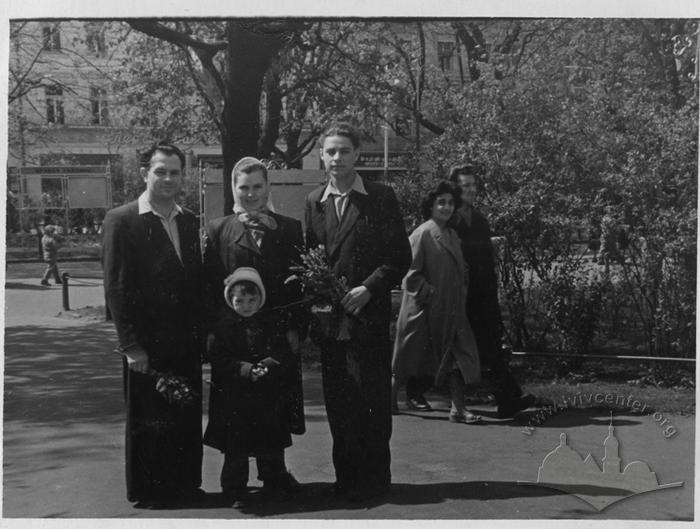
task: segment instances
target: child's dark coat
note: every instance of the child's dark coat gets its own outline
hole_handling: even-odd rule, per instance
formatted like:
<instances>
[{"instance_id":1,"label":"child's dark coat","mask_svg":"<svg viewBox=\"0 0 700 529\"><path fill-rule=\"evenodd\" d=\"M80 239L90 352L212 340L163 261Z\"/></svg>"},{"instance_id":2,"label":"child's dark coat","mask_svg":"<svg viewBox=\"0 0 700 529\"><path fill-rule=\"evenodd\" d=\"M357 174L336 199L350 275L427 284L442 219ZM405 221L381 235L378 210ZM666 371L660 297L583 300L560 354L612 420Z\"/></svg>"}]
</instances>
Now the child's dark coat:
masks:
<instances>
[{"instance_id":1,"label":"child's dark coat","mask_svg":"<svg viewBox=\"0 0 700 529\"><path fill-rule=\"evenodd\" d=\"M242 318L231 310L227 310L214 329L215 340L210 352L210 359L212 367L212 384L209 411L209 421L204 437L204 444L218 449L228 454L251 456L282 449L291 446L291 433L294 422L294 402L289 398L293 385L297 383L296 370L297 365L284 334L282 324L274 319L275 313L259 313L250 318ZM268 364L269 373L255 382L250 379L250 371L255 363ZM275 366L271 359L280 363Z\"/></svg>"}]
</instances>

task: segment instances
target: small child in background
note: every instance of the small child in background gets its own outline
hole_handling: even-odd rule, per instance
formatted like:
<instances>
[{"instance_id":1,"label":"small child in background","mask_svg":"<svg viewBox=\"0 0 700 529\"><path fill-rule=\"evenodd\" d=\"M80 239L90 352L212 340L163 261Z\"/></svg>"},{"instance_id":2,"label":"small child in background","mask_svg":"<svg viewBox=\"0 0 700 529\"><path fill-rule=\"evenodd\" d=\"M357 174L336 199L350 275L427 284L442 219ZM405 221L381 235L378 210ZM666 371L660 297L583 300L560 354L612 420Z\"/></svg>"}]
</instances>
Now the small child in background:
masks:
<instances>
[{"instance_id":1,"label":"small child in background","mask_svg":"<svg viewBox=\"0 0 700 529\"><path fill-rule=\"evenodd\" d=\"M57 265L57 259L58 241L55 235L56 227L52 225L46 225L44 228L44 234L41 241L43 253L43 259L47 266L45 272L41 281L41 285L49 286L48 278L53 275L56 284L61 284L62 282Z\"/></svg>"},{"instance_id":2,"label":"small child in background","mask_svg":"<svg viewBox=\"0 0 700 529\"><path fill-rule=\"evenodd\" d=\"M259 478L263 483L263 496L297 493L300 485L286 469L283 450L292 445L290 431L292 418L290 413L289 386L295 383L294 359L279 318L275 321L273 311L259 312L265 301L265 290L259 274L254 268L240 267L226 278L224 295L229 309L218 321L213 331L214 339L210 351L212 371L212 387L209 410L209 420L203 443L224 452L224 463L221 473L221 485L224 498L237 508L245 507L249 500L248 481L248 458L255 455Z\"/></svg>"}]
</instances>

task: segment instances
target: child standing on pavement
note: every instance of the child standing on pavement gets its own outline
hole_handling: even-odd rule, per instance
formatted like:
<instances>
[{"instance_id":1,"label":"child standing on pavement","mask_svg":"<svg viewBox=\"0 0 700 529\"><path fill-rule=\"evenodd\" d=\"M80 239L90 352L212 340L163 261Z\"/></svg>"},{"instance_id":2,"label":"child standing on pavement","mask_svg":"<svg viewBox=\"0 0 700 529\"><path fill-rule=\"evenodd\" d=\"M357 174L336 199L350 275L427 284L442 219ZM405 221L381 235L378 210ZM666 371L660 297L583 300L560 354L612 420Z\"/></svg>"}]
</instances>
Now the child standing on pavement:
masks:
<instances>
[{"instance_id":1,"label":"child standing on pavement","mask_svg":"<svg viewBox=\"0 0 700 529\"><path fill-rule=\"evenodd\" d=\"M47 265L45 272L41 281L41 285L47 286L49 285L48 278L53 275L56 284L60 284L62 283L57 265L57 258L58 242L55 236L56 227L52 225L48 225L44 227L44 234L41 241L44 261Z\"/></svg>"},{"instance_id":2,"label":"child standing on pavement","mask_svg":"<svg viewBox=\"0 0 700 529\"><path fill-rule=\"evenodd\" d=\"M259 479L263 481L263 495L295 493L300 485L286 469L283 450L292 444L290 432L291 419L288 387L295 382L294 358L279 319L270 311L258 312L265 302L265 290L259 274L254 268L240 267L226 278L224 295L229 308L214 327L214 341L209 352L212 369L212 390L210 398L209 421L204 437L204 444L221 450L224 454L224 463L221 473L221 485L224 498L237 508L244 507L249 499L248 483L248 458L255 455Z\"/></svg>"}]
</instances>

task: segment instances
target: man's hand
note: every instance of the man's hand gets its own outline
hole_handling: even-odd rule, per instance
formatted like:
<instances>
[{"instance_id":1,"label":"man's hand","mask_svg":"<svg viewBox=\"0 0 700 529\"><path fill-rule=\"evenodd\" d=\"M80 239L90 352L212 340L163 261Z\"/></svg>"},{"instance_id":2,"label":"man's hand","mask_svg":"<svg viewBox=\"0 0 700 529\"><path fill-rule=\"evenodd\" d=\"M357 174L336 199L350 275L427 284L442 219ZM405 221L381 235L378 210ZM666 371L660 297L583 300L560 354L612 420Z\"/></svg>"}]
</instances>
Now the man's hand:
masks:
<instances>
[{"instance_id":1,"label":"man's hand","mask_svg":"<svg viewBox=\"0 0 700 529\"><path fill-rule=\"evenodd\" d=\"M357 316L364 307L369 301L371 297L371 293L365 286L361 285L352 289L345 295L341 301L341 304L346 312Z\"/></svg>"},{"instance_id":2,"label":"man's hand","mask_svg":"<svg viewBox=\"0 0 700 529\"><path fill-rule=\"evenodd\" d=\"M138 345L130 348L124 352L124 355L127 360L128 368L136 372L147 373L149 366L148 355L144 349Z\"/></svg>"}]
</instances>

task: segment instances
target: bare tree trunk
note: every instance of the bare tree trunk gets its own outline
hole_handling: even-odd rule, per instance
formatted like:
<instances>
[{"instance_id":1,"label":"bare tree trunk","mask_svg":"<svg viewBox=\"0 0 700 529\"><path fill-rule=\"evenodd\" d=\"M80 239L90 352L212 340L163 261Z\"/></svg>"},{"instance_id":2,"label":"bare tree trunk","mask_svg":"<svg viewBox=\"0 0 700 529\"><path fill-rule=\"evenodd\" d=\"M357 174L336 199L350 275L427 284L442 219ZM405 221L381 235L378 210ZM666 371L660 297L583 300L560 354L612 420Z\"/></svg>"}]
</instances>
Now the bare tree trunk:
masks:
<instances>
[{"instance_id":1,"label":"bare tree trunk","mask_svg":"<svg viewBox=\"0 0 700 529\"><path fill-rule=\"evenodd\" d=\"M256 28L255 21L227 21L226 30L228 46L227 53L227 69L229 78L222 117L223 128L222 135L222 154L224 158L224 214L230 214L233 209L233 197L231 185L230 172L236 161L244 156L258 156L258 140L260 135L259 116L259 107L264 77L272 61L285 43L279 34L264 33Z\"/></svg>"},{"instance_id":2,"label":"bare tree trunk","mask_svg":"<svg viewBox=\"0 0 700 529\"><path fill-rule=\"evenodd\" d=\"M265 80L266 107L264 113L262 134L258 142L258 155L263 158L269 158L275 147L276 141L279 136L279 132L281 120L282 102L282 97L279 88L280 81L279 76L273 68L268 74Z\"/></svg>"}]
</instances>

